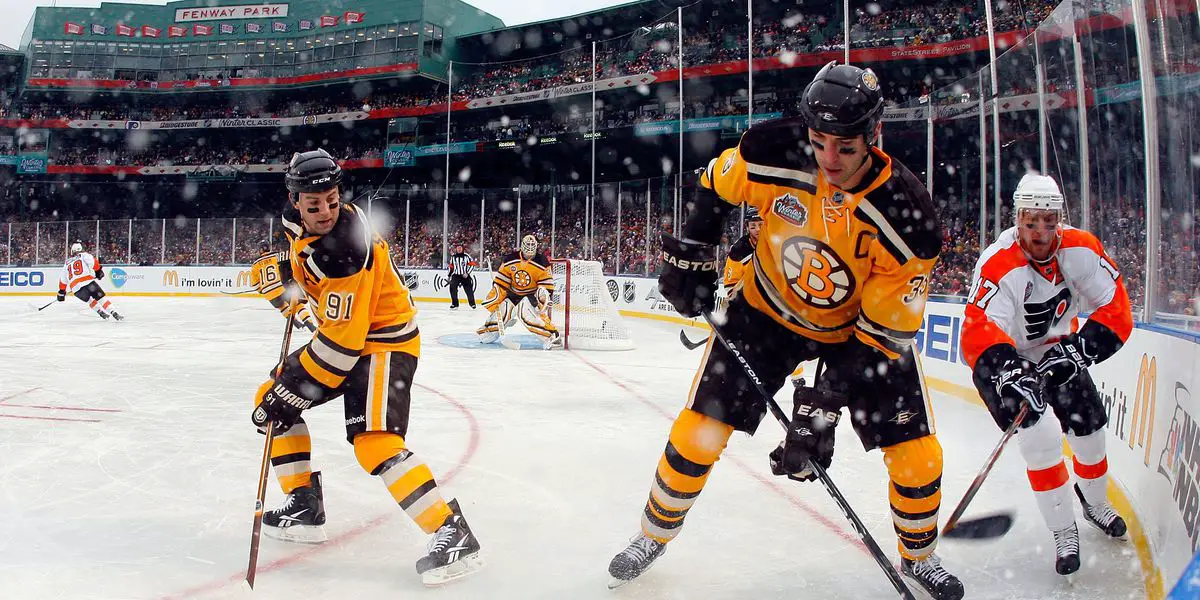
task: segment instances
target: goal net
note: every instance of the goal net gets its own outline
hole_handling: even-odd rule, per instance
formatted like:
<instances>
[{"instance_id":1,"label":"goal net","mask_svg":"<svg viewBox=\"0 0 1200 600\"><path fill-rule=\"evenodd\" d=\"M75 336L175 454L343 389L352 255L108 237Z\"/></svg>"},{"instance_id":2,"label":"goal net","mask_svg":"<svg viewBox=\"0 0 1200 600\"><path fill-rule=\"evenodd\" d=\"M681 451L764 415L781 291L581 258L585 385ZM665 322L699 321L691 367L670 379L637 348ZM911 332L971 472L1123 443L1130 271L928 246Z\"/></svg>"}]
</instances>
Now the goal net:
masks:
<instances>
[{"instance_id":1,"label":"goal net","mask_svg":"<svg viewBox=\"0 0 1200 600\"><path fill-rule=\"evenodd\" d=\"M565 348L587 350L629 350L635 347L628 327L616 307L609 292L600 262L594 261L552 259L551 263L555 289L551 299L551 316L553 322L563 335Z\"/></svg>"}]
</instances>

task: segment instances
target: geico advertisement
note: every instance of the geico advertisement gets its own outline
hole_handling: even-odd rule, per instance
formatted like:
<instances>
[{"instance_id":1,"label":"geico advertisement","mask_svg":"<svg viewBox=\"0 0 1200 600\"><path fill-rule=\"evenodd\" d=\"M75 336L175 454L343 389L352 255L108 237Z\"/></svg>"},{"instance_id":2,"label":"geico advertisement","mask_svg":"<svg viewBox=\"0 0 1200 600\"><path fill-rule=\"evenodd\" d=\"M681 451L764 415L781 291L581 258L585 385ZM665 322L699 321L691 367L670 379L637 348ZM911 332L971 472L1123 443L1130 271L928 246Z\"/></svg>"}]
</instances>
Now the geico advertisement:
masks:
<instances>
[{"instance_id":1,"label":"geico advertisement","mask_svg":"<svg viewBox=\"0 0 1200 600\"><path fill-rule=\"evenodd\" d=\"M37 292L46 292L53 293L57 292L59 277L59 269L45 268L0 268L0 295L9 294L25 294Z\"/></svg>"}]
</instances>

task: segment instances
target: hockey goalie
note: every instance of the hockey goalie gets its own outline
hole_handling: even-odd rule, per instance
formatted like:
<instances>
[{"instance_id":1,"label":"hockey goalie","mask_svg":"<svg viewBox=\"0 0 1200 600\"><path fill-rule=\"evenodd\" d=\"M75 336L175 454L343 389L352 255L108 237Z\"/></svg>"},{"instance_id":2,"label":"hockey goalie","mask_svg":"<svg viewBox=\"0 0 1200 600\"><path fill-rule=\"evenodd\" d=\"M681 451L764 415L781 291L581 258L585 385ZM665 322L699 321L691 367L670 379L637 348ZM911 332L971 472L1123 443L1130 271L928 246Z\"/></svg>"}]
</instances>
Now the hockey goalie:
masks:
<instances>
[{"instance_id":1,"label":"hockey goalie","mask_svg":"<svg viewBox=\"0 0 1200 600\"><path fill-rule=\"evenodd\" d=\"M490 344L501 340L507 328L513 326L519 318L528 330L543 339L543 349L550 349L562 345L562 337L550 316L550 300L554 284L549 260L538 249L538 240L532 235L527 235L522 238L519 250L506 256L503 260L493 279L493 285L483 305L489 314L484 324L477 330L481 343Z\"/></svg>"}]
</instances>

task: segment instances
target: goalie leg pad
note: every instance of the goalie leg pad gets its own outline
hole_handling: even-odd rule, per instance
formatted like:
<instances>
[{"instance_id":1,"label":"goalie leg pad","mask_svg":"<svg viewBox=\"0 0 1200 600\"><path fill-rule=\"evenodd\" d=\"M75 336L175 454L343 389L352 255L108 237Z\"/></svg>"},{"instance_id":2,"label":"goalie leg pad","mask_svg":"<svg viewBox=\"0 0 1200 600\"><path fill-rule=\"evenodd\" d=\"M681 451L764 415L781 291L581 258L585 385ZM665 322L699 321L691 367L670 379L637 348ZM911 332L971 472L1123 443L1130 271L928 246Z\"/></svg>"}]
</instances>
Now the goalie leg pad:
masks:
<instances>
[{"instance_id":1,"label":"goalie leg pad","mask_svg":"<svg viewBox=\"0 0 1200 600\"><path fill-rule=\"evenodd\" d=\"M919 438L883 448L884 461L889 473L889 501L900 554L910 560L921 560L932 554L936 547L938 539L938 515L941 497L940 482L943 469L942 449L935 435L928 435Z\"/></svg>"},{"instance_id":2,"label":"goalie leg pad","mask_svg":"<svg viewBox=\"0 0 1200 600\"><path fill-rule=\"evenodd\" d=\"M545 313L541 312L529 302L522 302L518 310L520 318L529 331L543 338L550 338L559 332Z\"/></svg>"},{"instance_id":3,"label":"goalie leg pad","mask_svg":"<svg viewBox=\"0 0 1200 600\"><path fill-rule=\"evenodd\" d=\"M434 533L453 512L442 496L429 467L408 450L402 437L394 433L378 432L366 432L356 436L353 443L356 457L362 467L372 475L380 477L393 498L411 519L427 533Z\"/></svg>"},{"instance_id":4,"label":"goalie leg pad","mask_svg":"<svg viewBox=\"0 0 1200 600\"><path fill-rule=\"evenodd\" d=\"M704 486L713 466L723 451L734 428L716 419L685 408L675 420L664 452L659 462L649 497L642 516L642 530L649 537L661 543L668 542L678 534L684 519Z\"/></svg>"}]
</instances>

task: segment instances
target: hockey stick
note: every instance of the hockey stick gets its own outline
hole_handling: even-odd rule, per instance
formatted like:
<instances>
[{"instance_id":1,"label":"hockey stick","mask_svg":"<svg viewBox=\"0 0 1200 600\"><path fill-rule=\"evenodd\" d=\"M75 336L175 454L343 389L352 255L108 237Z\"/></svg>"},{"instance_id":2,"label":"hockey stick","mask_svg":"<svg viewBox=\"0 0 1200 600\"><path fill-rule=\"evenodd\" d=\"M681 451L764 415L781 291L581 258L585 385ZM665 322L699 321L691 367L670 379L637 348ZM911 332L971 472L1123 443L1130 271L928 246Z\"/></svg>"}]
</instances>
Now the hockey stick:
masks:
<instances>
[{"instance_id":1,"label":"hockey stick","mask_svg":"<svg viewBox=\"0 0 1200 600\"><path fill-rule=\"evenodd\" d=\"M245 580L250 589L253 589L256 574L262 526L267 481L274 431L274 422L269 420L266 426L264 447L261 462L251 539L249 560ZM280 357L275 372L277 378L280 374L288 353L293 327L294 315L287 317L280 353Z\"/></svg>"},{"instance_id":2,"label":"hockey stick","mask_svg":"<svg viewBox=\"0 0 1200 600\"><path fill-rule=\"evenodd\" d=\"M810 461L810 467L822 483L826 490L838 505L847 519L858 533L861 540L901 597L907 600L915 600L914 595L901 578L895 567L887 558L866 527L821 465L814 461ZM775 401L772 394L768 393L757 375L744 357L727 339L713 321L711 314L706 312L702 315L722 345L734 355L773 415L786 432L790 429L790 420Z\"/></svg>"},{"instance_id":3,"label":"hockey stick","mask_svg":"<svg viewBox=\"0 0 1200 600\"><path fill-rule=\"evenodd\" d=\"M56 302L56 300L52 300L39 308L37 308L38 313L39 312L47 308Z\"/></svg>"},{"instance_id":4,"label":"hockey stick","mask_svg":"<svg viewBox=\"0 0 1200 600\"><path fill-rule=\"evenodd\" d=\"M687 338L683 329L680 329L680 340L683 345L689 350L693 350L702 346L706 344L707 340L702 340L697 342L693 342Z\"/></svg>"},{"instance_id":5,"label":"hockey stick","mask_svg":"<svg viewBox=\"0 0 1200 600\"><path fill-rule=\"evenodd\" d=\"M968 539L987 539L1003 536L1012 526L1014 519L1010 513L1002 513L961 522L960 518L981 487L1004 448L1029 413L1028 403L1022 403L1021 408L1013 422L1005 431L1002 437L989 456L984 465L950 516L942 530L942 535L949 538Z\"/></svg>"}]
</instances>

